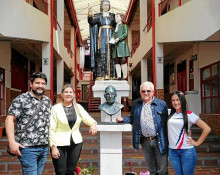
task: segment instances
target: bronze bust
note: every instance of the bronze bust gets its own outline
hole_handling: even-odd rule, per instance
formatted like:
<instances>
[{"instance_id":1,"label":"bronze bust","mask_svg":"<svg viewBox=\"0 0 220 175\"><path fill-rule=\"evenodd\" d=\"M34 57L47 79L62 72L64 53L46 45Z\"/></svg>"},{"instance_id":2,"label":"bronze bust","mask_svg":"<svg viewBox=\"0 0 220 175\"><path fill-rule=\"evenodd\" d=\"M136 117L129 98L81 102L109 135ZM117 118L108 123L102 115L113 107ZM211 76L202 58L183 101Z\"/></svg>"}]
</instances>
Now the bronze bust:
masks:
<instances>
[{"instance_id":1,"label":"bronze bust","mask_svg":"<svg viewBox=\"0 0 220 175\"><path fill-rule=\"evenodd\" d=\"M106 87L104 96L106 100L106 102L100 105L99 108L99 109L103 111L107 114L111 116L115 114L121 110L121 109L125 106L115 101L116 96L117 98L117 93L115 88L113 86L109 85L110 86Z\"/></svg>"}]
</instances>

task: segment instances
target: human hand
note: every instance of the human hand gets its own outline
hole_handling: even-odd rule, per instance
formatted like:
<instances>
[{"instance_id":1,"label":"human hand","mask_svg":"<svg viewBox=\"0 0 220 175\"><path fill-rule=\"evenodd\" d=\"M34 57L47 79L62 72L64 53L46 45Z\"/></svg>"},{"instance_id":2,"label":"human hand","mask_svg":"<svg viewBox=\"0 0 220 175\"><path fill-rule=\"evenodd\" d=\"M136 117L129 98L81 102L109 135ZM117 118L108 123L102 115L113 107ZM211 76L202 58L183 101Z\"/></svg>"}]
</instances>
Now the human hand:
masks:
<instances>
[{"instance_id":1,"label":"human hand","mask_svg":"<svg viewBox=\"0 0 220 175\"><path fill-rule=\"evenodd\" d=\"M19 148L24 148L24 146L19 143L15 141L13 142L9 142L9 148L11 153L14 154L19 155L17 156L22 156L22 155Z\"/></svg>"},{"instance_id":2,"label":"human hand","mask_svg":"<svg viewBox=\"0 0 220 175\"><path fill-rule=\"evenodd\" d=\"M92 11L92 7L88 4L88 17L92 17L93 15Z\"/></svg>"},{"instance_id":3,"label":"human hand","mask_svg":"<svg viewBox=\"0 0 220 175\"><path fill-rule=\"evenodd\" d=\"M187 142L189 145L198 146L199 146L199 145L198 141L193 140L191 137L188 137Z\"/></svg>"},{"instance_id":4,"label":"human hand","mask_svg":"<svg viewBox=\"0 0 220 175\"><path fill-rule=\"evenodd\" d=\"M115 43L118 43L119 39L120 38L116 38L115 41Z\"/></svg>"},{"instance_id":5,"label":"human hand","mask_svg":"<svg viewBox=\"0 0 220 175\"><path fill-rule=\"evenodd\" d=\"M59 159L60 155L59 151L56 146L52 146L52 157L55 159Z\"/></svg>"},{"instance_id":6,"label":"human hand","mask_svg":"<svg viewBox=\"0 0 220 175\"><path fill-rule=\"evenodd\" d=\"M188 133L188 137L187 142L189 145L198 146L199 146L197 141L193 140L191 136L192 134L191 129Z\"/></svg>"},{"instance_id":7,"label":"human hand","mask_svg":"<svg viewBox=\"0 0 220 175\"><path fill-rule=\"evenodd\" d=\"M92 136L97 134L97 123L96 122L94 123L90 126L90 128L89 132Z\"/></svg>"},{"instance_id":8,"label":"human hand","mask_svg":"<svg viewBox=\"0 0 220 175\"><path fill-rule=\"evenodd\" d=\"M123 122L123 118L121 117L117 117L116 120L116 122L120 123L118 122Z\"/></svg>"}]
</instances>

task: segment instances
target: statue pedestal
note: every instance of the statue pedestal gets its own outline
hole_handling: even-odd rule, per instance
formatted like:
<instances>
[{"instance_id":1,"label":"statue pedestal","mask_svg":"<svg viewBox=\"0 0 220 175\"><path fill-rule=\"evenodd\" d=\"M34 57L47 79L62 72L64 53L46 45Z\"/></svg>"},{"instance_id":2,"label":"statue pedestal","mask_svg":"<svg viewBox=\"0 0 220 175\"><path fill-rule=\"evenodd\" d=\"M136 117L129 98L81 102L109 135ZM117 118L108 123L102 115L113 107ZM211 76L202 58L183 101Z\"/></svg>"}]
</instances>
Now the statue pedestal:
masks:
<instances>
[{"instance_id":1,"label":"statue pedestal","mask_svg":"<svg viewBox=\"0 0 220 175\"><path fill-rule=\"evenodd\" d=\"M97 130L100 131L100 175L122 175L122 132L127 131L131 131L132 129L131 125L130 124L116 123L116 118L121 116L121 109L119 112L115 114L110 117L109 115L102 111L101 112L101 121L102 122L97 125ZM117 92L117 96L115 100L116 102L121 103L121 98L124 97L128 97L129 95L130 88L127 82L127 81L106 80L104 81L95 81L95 85L92 87L93 91L94 97L98 97L101 98L101 104L105 103L107 101L104 97L105 90L107 86L111 85L115 88Z\"/></svg>"},{"instance_id":2,"label":"statue pedestal","mask_svg":"<svg viewBox=\"0 0 220 175\"><path fill-rule=\"evenodd\" d=\"M100 175L122 175L122 132L125 131L131 131L133 127L129 124L124 124L118 123L120 124L114 123L101 123L97 125L97 130L100 131Z\"/></svg>"},{"instance_id":3,"label":"statue pedestal","mask_svg":"<svg viewBox=\"0 0 220 175\"><path fill-rule=\"evenodd\" d=\"M101 103L102 105L105 101L106 103L106 99L104 98L105 88L110 85L114 86L117 92L117 96L115 100L116 102L121 103L121 98L124 97L129 97L130 87L127 81L123 80L124 81L112 80L104 80L102 81L95 81L95 84L92 88L94 97L98 97L101 98ZM101 122L112 122L116 122L116 118L121 116L121 111L120 111L114 115L112 115L112 121L109 115L102 111L101 112Z\"/></svg>"}]
</instances>

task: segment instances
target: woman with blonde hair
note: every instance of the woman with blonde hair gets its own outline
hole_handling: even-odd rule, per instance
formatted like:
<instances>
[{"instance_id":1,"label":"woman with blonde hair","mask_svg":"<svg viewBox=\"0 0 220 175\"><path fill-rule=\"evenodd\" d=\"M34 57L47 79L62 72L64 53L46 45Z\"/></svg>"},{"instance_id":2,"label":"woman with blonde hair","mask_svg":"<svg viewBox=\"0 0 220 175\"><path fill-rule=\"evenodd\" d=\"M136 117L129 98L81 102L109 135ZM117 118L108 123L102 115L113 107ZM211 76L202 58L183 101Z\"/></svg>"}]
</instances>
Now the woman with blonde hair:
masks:
<instances>
[{"instance_id":1,"label":"woman with blonde hair","mask_svg":"<svg viewBox=\"0 0 220 175\"><path fill-rule=\"evenodd\" d=\"M56 175L73 175L76 168L77 163L79 159L82 147L83 142L81 134L79 130L80 125L81 121L90 126L89 134L94 135L97 133L97 124L95 120L87 113L81 105L76 103L75 98L75 93L71 84L66 84L63 88L61 94L62 98L62 102L57 104L52 107L50 121L49 135L50 139L51 154L53 163L55 169Z\"/></svg>"}]
</instances>

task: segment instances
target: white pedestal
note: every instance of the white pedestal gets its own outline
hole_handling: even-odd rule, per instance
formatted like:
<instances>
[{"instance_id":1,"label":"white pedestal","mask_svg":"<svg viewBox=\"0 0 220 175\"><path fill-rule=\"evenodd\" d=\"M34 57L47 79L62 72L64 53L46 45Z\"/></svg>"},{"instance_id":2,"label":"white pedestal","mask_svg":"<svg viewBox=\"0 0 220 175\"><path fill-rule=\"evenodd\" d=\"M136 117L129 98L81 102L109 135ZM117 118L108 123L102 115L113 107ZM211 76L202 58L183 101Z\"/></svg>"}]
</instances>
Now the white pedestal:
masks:
<instances>
[{"instance_id":1,"label":"white pedestal","mask_svg":"<svg viewBox=\"0 0 220 175\"><path fill-rule=\"evenodd\" d=\"M92 87L93 91L94 97L98 97L101 98L101 104L107 101L106 100L104 97L105 89L105 88L110 85L114 86L117 92L117 96L115 101L118 101L116 102L121 103L121 98L124 97L129 97L130 87L127 81L123 80L124 81L112 80L105 80L103 81L95 81L95 85ZM111 122L110 116L104 112L102 110L101 112L101 122ZM121 116L121 111L119 111L119 112L112 116L112 122L116 122L116 118Z\"/></svg>"},{"instance_id":2,"label":"white pedestal","mask_svg":"<svg viewBox=\"0 0 220 175\"><path fill-rule=\"evenodd\" d=\"M129 124L102 124L102 123L97 125L97 130L100 131L100 175L122 175L122 132L125 131L131 131L133 127Z\"/></svg>"}]
</instances>

